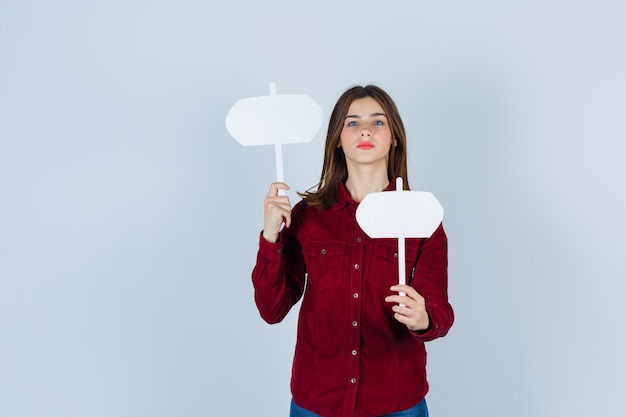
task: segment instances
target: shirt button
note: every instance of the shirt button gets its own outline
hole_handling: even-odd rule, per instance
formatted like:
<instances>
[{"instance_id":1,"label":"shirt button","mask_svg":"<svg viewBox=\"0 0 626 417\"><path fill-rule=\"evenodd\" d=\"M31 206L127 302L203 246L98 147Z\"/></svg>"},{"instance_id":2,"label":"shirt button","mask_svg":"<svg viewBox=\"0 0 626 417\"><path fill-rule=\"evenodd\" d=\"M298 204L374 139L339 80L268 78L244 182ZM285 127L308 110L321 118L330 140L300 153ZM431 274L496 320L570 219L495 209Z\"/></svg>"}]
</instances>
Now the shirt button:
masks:
<instances>
[{"instance_id":1,"label":"shirt button","mask_svg":"<svg viewBox=\"0 0 626 417\"><path fill-rule=\"evenodd\" d=\"M394 258L398 259L396 258L398 258L398 253L394 253Z\"/></svg>"},{"instance_id":2,"label":"shirt button","mask_svg":"<svg viewBox=\"0 0 626 417\"><path fill-rule=\"evenodd\" d=\"M276 253L279 254L281 253L281 249L276 249Z\"/></svg>"},{"instance_id":3,"label":"shirt button","mask_svg":"<svg viewBox=\"0 0 626 417\"><path fill-rule=\"evenodd\" d=\"M357 321L353 321L352 324L353 327L357 327L358 324Z\"/></svg>"},{"instance_id":4,"label":"shirt button","mask_svg":"<svg viewBox=\"0 0 626 417\"><path fill-rule=\"evenodd\" d=\"M359 297L358 293L354 293L353 296L353 298L357 299Z\"/></svg>"},{"instance_id":5,"label":"shirt button","mask_svg":"<svg viewBox=\"0 0 626 417\"><path fill-rule=\"evenodd\" d=\"M361 237L357 238L356 242L357 240L357 243L359 243L363 240L360 238Z\"/></svg>"},{"instance_id":6,"label":"shirt button","mask_svg":"<svg viewBox=\"0 0 626 417\"><path fill-rule=\"evenodd\" d=\"M352 350L352 352L351 352L353 356L357 355L357 350Z\"/></svg>"},{"instance_id":7,"label":"shirt button","mask_svg":"<svg viewBox=\"0 0 626 417\"><path fill-rule=\"evenodd\" d=\"M356 378L351 378L350 382L353 384L356 383Z\"/></svg>"},{"instance_id":8,"label":"shirt button","mask_svg":"<svg viewBox=\"0 0 626 417\"><path fill-rule=\"evenodd\" d=\"M322 249L321 252L321 254L326 254L326 249Z\"/></svg>"},{"instance_id":9,"label":"shirt button","mask_svg":"<svg viewBox=\"0 0 626 417\"><path fill-rule=\"evenodd\" d=\"M354 268L358 270L360 267L360 265L359 264L355 264Z\"/></svg>"}]
</instances>

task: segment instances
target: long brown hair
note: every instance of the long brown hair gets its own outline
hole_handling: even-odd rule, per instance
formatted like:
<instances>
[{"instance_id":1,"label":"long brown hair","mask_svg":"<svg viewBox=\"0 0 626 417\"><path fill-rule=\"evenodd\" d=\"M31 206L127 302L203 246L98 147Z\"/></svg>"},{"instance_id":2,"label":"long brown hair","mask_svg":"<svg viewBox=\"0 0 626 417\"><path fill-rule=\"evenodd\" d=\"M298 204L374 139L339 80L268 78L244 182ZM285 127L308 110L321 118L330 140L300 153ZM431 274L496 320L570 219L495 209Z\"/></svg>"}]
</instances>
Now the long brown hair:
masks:
<instances>
[{"instance_id":1,"label":"long brown hair","mask_svg":"<svg viewBox=\"0 0 626 417\"><path fill-rule=\"evenodd\" d=\"M338 100L330 117L325 147L324 160L320 180L318 184L300 195L310 206L326 209L333 205L336 201L339 184L346 181L348 174L347 166L343 148L338 146L345 119L350 106L354 100L370 97L377 101L383 109L389 122L392 137L396 142L395 146L390 147L388 162L388 181L393 182L399 175L403 180L404 188L409 190L407 174L406 139L404 126L395 104L389 95L382 89L374 85L356 86L345 91Z\"/></svg>"}]
</instances>

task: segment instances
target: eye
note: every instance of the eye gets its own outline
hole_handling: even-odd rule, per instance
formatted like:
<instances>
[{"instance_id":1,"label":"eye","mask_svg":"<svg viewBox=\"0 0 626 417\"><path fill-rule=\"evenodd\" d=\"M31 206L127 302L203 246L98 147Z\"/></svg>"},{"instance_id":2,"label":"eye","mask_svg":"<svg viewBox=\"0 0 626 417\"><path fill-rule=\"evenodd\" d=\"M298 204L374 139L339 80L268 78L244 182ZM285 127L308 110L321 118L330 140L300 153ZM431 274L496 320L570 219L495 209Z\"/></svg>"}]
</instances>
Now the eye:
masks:
<instances>
[{"instance_id":1,"label":"eye","mask_svg":"<svg viewBox=\"0 0 626 417\"><path fill-rule=\"evenodd\" d=\"M355 121L349 121L347 124L347 126L357 126L358 123Z\"/></svg>"},{"instance_id":2,"label":"eye","mask_svg":"<svg viewBox=\"0 0 626 417\"><path fill-rule=\"evenodd\" d=\"M376 120L378 121L374 121L374 125L381 126L385 125L384 124L384 122L380 120Z\"/></svg>"}]
</instances>

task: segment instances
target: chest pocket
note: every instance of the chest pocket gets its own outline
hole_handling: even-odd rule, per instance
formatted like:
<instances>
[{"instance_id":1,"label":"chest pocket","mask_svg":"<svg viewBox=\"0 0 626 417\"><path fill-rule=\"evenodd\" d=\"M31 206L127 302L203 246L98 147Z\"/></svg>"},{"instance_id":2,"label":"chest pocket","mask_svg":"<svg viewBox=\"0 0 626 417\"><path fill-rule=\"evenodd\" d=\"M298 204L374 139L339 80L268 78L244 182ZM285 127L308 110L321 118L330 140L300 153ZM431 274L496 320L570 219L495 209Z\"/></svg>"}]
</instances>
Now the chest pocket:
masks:
<instances>
[{"instance_id":1,"label":"chest pocket","mask_svg":"<svg viewBox=\"0 0 626 417\"><path fill-rule=\"evenodd\" d=\"M380 241L375 244L373 255L374 253L374 260L378 265L386 270L394 271L390 278L389 283L391 285L398 283L398 249L397 240L394 242ZM405 273L407 284L410 284L413 276L413 269L416 263L419 246L419 240L411 239L405 240Z\"/></svg>"},{"instance_id":2,"label":"chest pocket","mask_svg":"<svg viewBox=\"0 0 626 417\"><path fill-rule=\"evenodd\" d=\"M329 288L342 282L342 278L344 275L342 263L343 257L346 252L346 245L341 242L308 242L303 244L302 251L307 269L307 274L308 284L311 288L321 290Z\"/></svg>"}]
</instances>

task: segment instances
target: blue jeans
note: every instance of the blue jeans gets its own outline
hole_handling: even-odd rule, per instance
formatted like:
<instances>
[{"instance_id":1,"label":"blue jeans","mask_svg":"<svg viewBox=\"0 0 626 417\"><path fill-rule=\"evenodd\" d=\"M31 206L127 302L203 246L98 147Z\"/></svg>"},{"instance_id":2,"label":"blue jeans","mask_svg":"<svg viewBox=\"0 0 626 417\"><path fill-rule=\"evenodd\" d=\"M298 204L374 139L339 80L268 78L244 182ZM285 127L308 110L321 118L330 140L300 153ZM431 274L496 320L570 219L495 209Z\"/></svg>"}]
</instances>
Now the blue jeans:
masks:
<instances>
[{"instance_id":1,"label":"blue jeans","mask_svg":"<svg viewBox=\"0 0 626 417\"><path fill-rule=\"evenodd\" d=\"M395 412L381 416L379 417L428 417L428 410L425 398L420 403L409 409L401 411ZM295 403L292 398L291 402L290 417L322 417L322 416L302 408Z\"/></svg>"}]
</instances>

